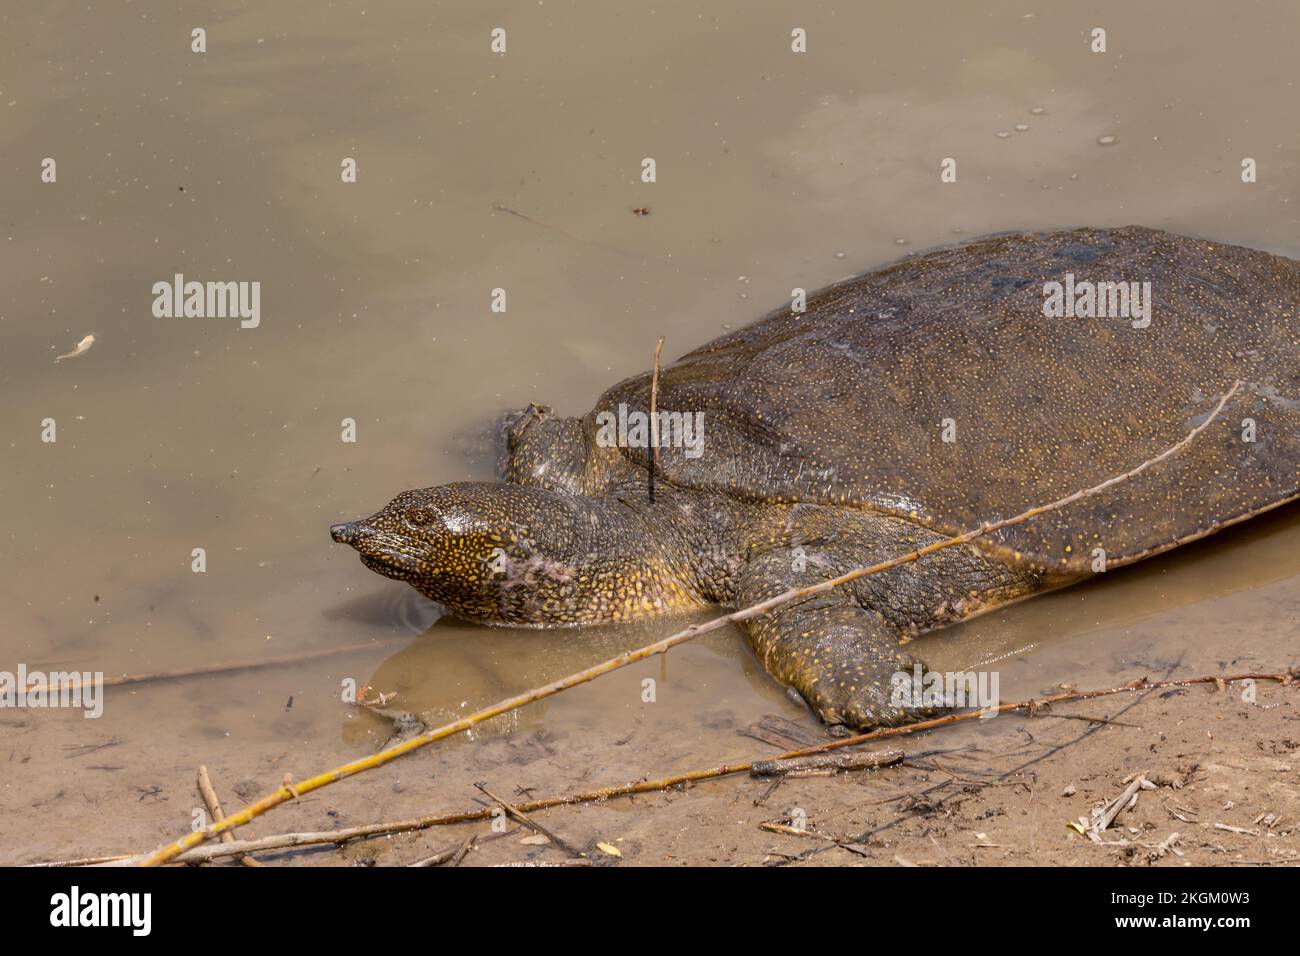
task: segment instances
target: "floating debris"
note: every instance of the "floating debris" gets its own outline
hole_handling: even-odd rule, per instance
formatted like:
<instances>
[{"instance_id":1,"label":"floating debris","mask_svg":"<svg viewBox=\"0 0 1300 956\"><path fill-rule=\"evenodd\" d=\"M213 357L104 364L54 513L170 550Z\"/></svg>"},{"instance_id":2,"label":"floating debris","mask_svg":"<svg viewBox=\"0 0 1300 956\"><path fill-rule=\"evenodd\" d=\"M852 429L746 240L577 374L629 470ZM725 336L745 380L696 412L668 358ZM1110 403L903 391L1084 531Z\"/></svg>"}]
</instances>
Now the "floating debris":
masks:
<instances>
[{"instance_id":1,"label":"floating debris","mask_svg":"<svg viewBox=\"0 0 1300 956\"><path fill-rule=\"evenodd\" d=\"M1025 123L1020 123L1015 125L1014 129L1019 132L1024 132L1029 130L1030 126Z\"/></svg>"},{"instance_id":2,"label":"floating debris","mask_svg":"<svg viewBox=\"0 0 1300 956\"><path fill-rule=\"evenodd\" d=\"M998 138L1009 138L1011 134L1009 131L1004 130L1000 130L995 133Z\"/></svg>"},{"instance_id":3,"label":"floating debris","mask_svg":"<svg viewBox=\"0 0 1300 956\"><path fill-rule=\"evenodd\" d=\"M1097 143L1104 146L1109 145L1114 145L1117 141L1117 137L1113 135L1104 135L1097 138Z\"/></svg>"},{"instance_id":4,"label":"floating debris","mask_svg":"<svg viewBox=\"0 0 1300 956\"><path fill-rule=\"evenodd\" d=\"M57 356L55 359L56 364L62 360L77 357L88 352L95 342L95 336L91 334L84 337L75 347L72 351Z\"/></svg>"}]
</instances>

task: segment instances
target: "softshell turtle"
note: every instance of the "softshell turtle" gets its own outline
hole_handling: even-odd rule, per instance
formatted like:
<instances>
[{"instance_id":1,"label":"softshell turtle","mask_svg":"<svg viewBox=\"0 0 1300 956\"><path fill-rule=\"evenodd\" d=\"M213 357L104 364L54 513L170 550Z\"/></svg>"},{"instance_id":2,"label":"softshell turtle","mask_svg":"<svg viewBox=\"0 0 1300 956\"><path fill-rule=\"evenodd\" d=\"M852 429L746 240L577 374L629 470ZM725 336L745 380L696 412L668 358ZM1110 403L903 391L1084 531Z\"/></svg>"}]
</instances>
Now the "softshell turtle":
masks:
<instances>
[{"instance_id":1,"label":"softshell turtle","mask_svg":"<svg viewBox=\"0 0 1300 956\"><path fill-rule=\"evenodd\" d=\"M911 636L1097 572L1144 559L1300 496L1300 263L1256 250L1129 227L997 236L919 255L820 291L801 313L786 307L693 351L662 371L658 392L660 457L653 501L647 496L648 445L635 425L649 406L651 375L632 377L606 392L586 417L565 419L536 404L509 422L503 483L466 482L404 492L370 518L332 527L333 539L354 546L370 569L408 583L461 618L491 624L553 626L622 620L708 604L748 606L797 585L814 583L1096 485L1159 455L1204 421L1237 379L1243 383L1224 410L1185 447L1132 479L1026 523L774 610L745 624L753 649L773 678L797 690L826 723L860 728L900 723L925 710L893 697L893 678L918 664L899 646ZM676 427L682 419L702 427L702 440Z\"/></svg>"}]
</instances>

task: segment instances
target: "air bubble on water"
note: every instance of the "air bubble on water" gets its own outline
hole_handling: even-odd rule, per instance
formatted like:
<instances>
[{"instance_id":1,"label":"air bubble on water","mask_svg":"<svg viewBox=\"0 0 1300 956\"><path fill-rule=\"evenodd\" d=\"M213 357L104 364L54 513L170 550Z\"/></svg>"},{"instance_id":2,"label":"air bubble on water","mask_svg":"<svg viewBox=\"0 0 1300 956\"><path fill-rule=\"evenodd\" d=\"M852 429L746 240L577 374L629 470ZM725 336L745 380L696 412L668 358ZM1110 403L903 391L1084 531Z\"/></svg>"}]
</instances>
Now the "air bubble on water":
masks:
<instances>
[{"instance_id":1,"label":"air bubble on water","mask_svg":"<svg viewBox=\"0 0 1300 956\"><path fill-rule=\"evenodd\" d=\"M1045 109L1042 107L1034 107L1030 109L1031 114L1036 115L1041 115L1045 113Z\"/></svg>"},{"instance_id":2,"label":"air bubble on water","mask_svg":"<svg viewBox=\"0 0 1300 956\"><path fill-rule=\"evenodd\" d=\"M1117 141L1117 137L1113 135L1105 135L1098 137L1097 144L1105 146L1115 144Z\"/></svg>"},{"instance_id":3,"label":"air bubble on water","mask_svg":"<svg viewBox=\"0 0 1300 956\"><path fill-rule=\"evenodd\" d=\"M1021 123L1014 127L1016 131L1021 132L1028 131L1030 128L1029 124Z\"/></svg>"},{"instance_id":4,"label":"air bubble on water","mask_svg":"<svg viewBox=\"0 0 1300 956\"><path fill-rule=\"evenodd\" d=\"M842 251L836 251L834 254L835 258L842 259L846 258L846 253Z\"/></svg>"},{"instance_id":5,"label":"air bubble on water","mask_svg":"<svg viewBox=\"0 0 1300 956\"><path fill-rule=\"evenodd\" d=\"M895 244L901 246L908 244L909 240L905 238L895 238Z\"/></svg>"},{"instance_id":6,"label":"air bubble on water","mask_svg":"<svg viewBox=\"0 0 1300 956\"><path fill-rule=\"evenodd\" d=\"M1010 138L1010 131L1000 130L995 133L998 138Z\"/></svg>"}]
</instances>

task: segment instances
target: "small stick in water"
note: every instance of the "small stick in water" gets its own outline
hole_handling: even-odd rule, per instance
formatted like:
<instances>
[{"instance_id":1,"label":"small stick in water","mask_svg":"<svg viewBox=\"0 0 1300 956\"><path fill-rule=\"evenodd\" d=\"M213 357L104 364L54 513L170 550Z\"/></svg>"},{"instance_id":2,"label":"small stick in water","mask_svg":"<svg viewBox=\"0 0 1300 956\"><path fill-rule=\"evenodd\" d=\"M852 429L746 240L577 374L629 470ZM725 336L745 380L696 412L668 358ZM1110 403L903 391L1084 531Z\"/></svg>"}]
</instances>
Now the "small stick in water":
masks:
<instances>
[{"instance_id":1,"label":"small stick in water","mask_svg":"<svg viewBox=\"0 0 1300 956\"><path fill-rule=\"evenodd\" d=\"M657 415L657 393L664 337L660 336L656 345L652 377L650 401L650 423L651 449L648 465L648 494L650 503L654 503L654 479L659 460L659 439Z\"/></svg>"}]
</instances>

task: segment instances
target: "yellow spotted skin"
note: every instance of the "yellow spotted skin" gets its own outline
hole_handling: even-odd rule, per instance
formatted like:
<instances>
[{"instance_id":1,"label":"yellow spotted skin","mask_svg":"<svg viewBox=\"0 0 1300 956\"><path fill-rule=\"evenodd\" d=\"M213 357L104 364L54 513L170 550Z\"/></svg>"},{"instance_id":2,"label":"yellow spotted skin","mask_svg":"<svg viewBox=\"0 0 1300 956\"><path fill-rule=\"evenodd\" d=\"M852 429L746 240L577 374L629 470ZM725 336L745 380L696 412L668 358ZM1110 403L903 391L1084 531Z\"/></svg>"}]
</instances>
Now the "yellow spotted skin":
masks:
<instances>
[{"instance_id":1,"label":"yellow spotted skin","mask_svg":"<svg viewBox=\"0 0 1300 956\"><path fill-rule=\"evenodd\" d=\"M646 499L646 449L605 447L596 441L598 412L648 407L648 373L611 388L585 418L563 418L536 404L506 421L505 483L462 483L403 493L373 517L334 530L373 570L408 582L464 619L496 624L555 626L630 619L706 604L743 606L901 553L1121 475L1183 439L1237 378L1245 385L1219 418L1189 446L1136 479L1033 521L779 609L745 624L756 654L774 678L796 689L831 727L891 726L926 713L890 702L890 679L917 663L900 648L911 636L1033 593L1159 552L1300 496L1300 263L1265 253L1138 227L998 236L922 255L823 290L797 316L784 309L684 356L661 373L658 409L704 413L703 454L663 446L653 504ZM1139 329L1126 317L1050 318L1043 313L1044 285L1068 274L1078 281L1151 283L1151 322Z\"/></svg>"}]
</instances>

